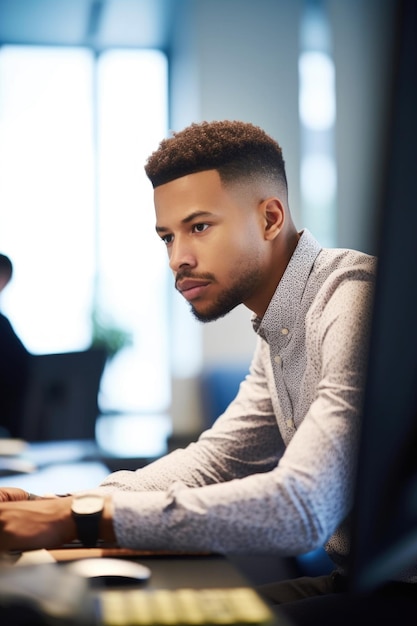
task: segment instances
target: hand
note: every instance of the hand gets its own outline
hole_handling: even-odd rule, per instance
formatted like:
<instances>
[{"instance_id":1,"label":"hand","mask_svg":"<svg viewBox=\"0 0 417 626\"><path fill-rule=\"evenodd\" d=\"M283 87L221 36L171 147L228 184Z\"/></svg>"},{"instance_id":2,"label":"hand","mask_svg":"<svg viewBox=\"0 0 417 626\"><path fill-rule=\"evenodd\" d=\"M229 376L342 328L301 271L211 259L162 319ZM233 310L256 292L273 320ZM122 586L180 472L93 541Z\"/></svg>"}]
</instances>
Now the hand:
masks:
<instances>
[{"instance_id":1,"label":"hand","mask_svg":"<svg viewBox=\"0 0 417 626\"><path fill-rule=\"evenodd\" d=\"M11 502L20 501L24 500L25 501L29 499L29 493L23 489L10 487L0 488L0 502Z\"/></svg>"},{"instance_id":2,"label":"hand","mask_svg":"<svg viewBox=\"0 0 417 626\"><path fill-rule=\"evenodd\" d=\"M71 506L72 498L68 497L49 499L41 499L28 502L26 493L26 501L9 501L0 503L0 550L23 550L50 548L58 547L65 543L69 543L76 538L76 530L71 514ZM16 490L6 489L7 494Z\"/></svg>"}]
</instances>

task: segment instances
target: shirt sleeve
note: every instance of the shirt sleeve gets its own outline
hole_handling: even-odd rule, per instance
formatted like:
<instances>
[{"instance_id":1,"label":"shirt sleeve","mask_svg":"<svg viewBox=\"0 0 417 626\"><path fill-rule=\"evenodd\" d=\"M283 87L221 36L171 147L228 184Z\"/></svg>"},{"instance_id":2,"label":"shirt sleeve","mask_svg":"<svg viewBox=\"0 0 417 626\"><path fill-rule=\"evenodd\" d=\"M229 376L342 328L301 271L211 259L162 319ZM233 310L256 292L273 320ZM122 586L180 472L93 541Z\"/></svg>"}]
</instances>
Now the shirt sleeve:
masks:
<instances>
[{"instance_id":1,"label":"shirt sleeve","mask_svg":"<svg viewBox=\"0 0 417 626\"><path fill-rule=\"evenodd\" d=\"M323 544L343 521L350 509L365 364L366 364L370 290L370 282L347 277L326 292L307 320L309 356L320 370L320 380L315 397L304 419L280 460L278 452L282 447L270 408L260 360L255 359L251 378L243 385L236 400L210 431L204 433L197 444L157 462L154 466L132 473L133 479L118 473L103 484L114 489L114 527L119 543L124 546L157 549L211 550L224 553L274 553L285 555L307 552ZM245 406L252 409L243 416Z\"/></svg>"}]
</instances>

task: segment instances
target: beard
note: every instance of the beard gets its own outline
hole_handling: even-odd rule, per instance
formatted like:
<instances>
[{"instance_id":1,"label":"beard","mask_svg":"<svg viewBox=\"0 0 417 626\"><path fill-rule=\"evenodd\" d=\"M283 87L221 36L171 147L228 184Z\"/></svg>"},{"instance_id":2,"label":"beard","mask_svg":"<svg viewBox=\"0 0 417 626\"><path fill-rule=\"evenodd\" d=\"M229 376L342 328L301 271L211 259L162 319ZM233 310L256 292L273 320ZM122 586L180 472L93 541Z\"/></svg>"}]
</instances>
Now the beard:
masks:
<instances>
[{"instance_id":1,"label":"beard","mask_svg":"<svg viewBox=\"0 0 417 626\"><path fill-rule=\"evenodd\" d=\"M261 279L261 273L258 267L240 267L238 272L234 277L230 287L221 292L213 302L207 304L204 310L195 308L198 306L190 303L191 311L195 318L200 322L207 323L218 319L226 315L235 308L249 299L260 285Z\"/></svg>"}]
</instances>

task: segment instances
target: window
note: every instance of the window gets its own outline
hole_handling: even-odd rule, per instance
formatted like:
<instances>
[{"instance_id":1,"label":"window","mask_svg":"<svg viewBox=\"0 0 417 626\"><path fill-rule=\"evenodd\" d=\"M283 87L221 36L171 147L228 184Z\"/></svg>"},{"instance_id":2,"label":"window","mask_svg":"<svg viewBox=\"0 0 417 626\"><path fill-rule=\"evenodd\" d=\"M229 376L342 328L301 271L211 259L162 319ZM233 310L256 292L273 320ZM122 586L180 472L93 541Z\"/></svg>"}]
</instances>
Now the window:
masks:
<instances>
[{"instance_id":1,"label":"window","mask_svg":"<svg viewBox=\"0 0 417 626\"><path fill-rule=\"evenodd\" d=\"M306 6L301 25L301 49L299 61L299 106L301 141L301 191L303 222L317 237L322 245L330 247L336 245L337 234L336 197L337 182L334 141L334 135L336 112L335 89L335 71L331 51L331 34L326 12L321 2L306 0Z\"/></svg>"},{"instance_id":2,"label":"window","mask_svg":"<svg viewBox=\"0 0 417 626\"><path fill-rule=\"evenodd\" d=\"M110 360L104 374L100 402L103 411L166 412L170 401L170 377L168 351L168 300L166 251L154 232L152 189L142 169L146 158L167 132L167 62L162 52L145 50L110 50L96 56L89 49L21 46L3 46L0 52L0 251L12 259L15 271L12 282L2 294L2 307L29 350L35 353L60 352L85 349L91 344L93 316L110 331L121 330L132 342Z\"/></svg>"}]
</instances>

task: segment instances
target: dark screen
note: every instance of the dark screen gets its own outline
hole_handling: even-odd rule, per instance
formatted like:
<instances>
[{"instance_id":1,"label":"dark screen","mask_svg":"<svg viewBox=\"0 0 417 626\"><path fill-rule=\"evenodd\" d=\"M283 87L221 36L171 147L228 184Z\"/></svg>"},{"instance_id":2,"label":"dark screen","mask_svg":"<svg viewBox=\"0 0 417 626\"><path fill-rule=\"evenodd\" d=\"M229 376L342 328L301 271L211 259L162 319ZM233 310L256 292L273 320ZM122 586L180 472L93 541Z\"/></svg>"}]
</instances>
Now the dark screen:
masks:
<instances>
[{"instance_id":1,"label":"dark screen","mask_svg":"<svg viewBox=\"0 0 417 626\"><path fill-rule=\"evenodd\" d=\"M374 588L385 581L393 578L403 569L417 564L417 155L417 2L413 0L397 2L398 12L395 28L395 45L388 91L390 110L387 122L386 152L381 177L378 270L370 345L369 366L366 388L353 522L352 551L350 576L353 590L362 590Z\"/></svg>"}]
</instances>

